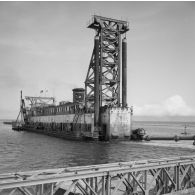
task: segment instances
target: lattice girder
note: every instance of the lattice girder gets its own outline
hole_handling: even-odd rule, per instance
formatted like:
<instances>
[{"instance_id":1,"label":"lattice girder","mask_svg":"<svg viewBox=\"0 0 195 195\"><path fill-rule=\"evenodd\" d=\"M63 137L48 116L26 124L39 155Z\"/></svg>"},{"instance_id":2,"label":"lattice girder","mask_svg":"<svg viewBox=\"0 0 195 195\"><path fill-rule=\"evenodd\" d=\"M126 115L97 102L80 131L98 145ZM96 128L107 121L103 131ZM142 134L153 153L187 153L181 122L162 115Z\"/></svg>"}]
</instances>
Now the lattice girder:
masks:
<instances>
[{"instance_id":1,"label":"lattice girder","mask_svg":"<svg viewBox=\"0 0 195 195\"><path fill-rule=\"evenodd\" d=\"M68 195L70 192L76 195L96 195L109 194L122 195L133 194L146 195L171 194L180 194L183 190L195 191L195 156L190 156L192 157L167 159L153 160L155 159L147 160L115 163L77 167L71 167L67 168L43 170L26 172L20 172L9 174L0 174L0 194L6 194L11 195L15 194L20 195L35 195L39 194L46 195L50 194L53 195L58 194L57 191L63 191L63 194Z\"/></svg>"},{"instance_id":2,"label":"lattice girder","mask_svg":"<svg viewBox=\"0 0 195 195\"><path fill-rule=\"evenodd\" d=\"M89 27L95 30L96 34L99 38L99 76L100 74L99 82L100 106L108 105L109 106L120 106L120 65L121 39L121 35L127 31L128 31L128 23L125 21L116 20L99 16L94 16L92 21ZM86 106L93 107L94 103L94 79L95 53L93 49L93 52L85 82L86 96Z\"/></svg>"}]
</instances>

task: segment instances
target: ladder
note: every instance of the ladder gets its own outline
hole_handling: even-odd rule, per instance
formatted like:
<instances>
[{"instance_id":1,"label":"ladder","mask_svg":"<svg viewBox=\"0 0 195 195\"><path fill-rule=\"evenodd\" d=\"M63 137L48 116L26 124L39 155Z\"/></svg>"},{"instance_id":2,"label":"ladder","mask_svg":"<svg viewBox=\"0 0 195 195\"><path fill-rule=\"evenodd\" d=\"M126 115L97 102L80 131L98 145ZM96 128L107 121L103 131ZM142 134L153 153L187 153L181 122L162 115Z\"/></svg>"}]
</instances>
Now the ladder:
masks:
<instances>
[{"instance_id":1,"label":"ladder","mask_svg":"<svg viewBox=\"0 0 195 195\"><path fill-rule=\"evenodd\" d=\"M79 108L75 110L75 114L73 120L72 124L73 122L73 129L74 129L77 123L79 118L84 112L84 110L83 109L79 109Z\"/></svg>"}]
</instances>

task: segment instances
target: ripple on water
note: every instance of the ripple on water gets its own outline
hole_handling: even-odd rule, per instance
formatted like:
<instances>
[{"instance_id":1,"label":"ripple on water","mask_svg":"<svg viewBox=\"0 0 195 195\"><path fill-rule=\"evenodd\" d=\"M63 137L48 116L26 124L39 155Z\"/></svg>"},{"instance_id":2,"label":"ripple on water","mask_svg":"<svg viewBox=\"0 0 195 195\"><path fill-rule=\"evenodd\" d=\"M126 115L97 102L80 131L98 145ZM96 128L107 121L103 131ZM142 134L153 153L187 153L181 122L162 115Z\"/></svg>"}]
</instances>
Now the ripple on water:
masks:
<instances>
[{"instance_id":1,"label":"ripple on water","mask_svg":"<svg viewBox=\"0 0 195 195\"><path fill-rule=\"evenodd\" d=\"M23 171L28 170L42 169L62 167L83 165L98 164L114 162L156 158L169 157L181 155L193 155L195 151L191 141L189 142L177 142L179 143L171 142L123 142L125 141L111 143L107 142L84 142L70 141L33 133L12 131L10 125L0 125L0 173L9 172L23 170Z\"/></svg>"}]
</instances>

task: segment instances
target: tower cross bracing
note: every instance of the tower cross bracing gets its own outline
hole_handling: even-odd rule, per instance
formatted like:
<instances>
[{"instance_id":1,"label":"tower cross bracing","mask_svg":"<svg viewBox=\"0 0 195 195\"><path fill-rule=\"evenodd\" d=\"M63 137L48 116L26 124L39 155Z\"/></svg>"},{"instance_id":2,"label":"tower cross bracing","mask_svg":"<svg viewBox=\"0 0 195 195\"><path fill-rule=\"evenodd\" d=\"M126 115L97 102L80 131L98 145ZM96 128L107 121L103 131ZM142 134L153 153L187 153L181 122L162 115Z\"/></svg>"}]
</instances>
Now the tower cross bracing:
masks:
<instances>
[{"instance_id":1,"label":"tower cross bracing","mask_svg":"<svg viewBox=\"0 0 195 195\"><path fill-rule=\"evenodd\" d=\"M120 106L120 81L121 83L120 77L121 55L121 35L125 33L129 30L128 26L128 22L120 20L117 20L109 18L94 15L88 27L94 29L96 33L95 37L99 39L99 52L98 50L99 57L99 69L98 67L99 75L99 101L100 107L107 105L108 106ZM87 74L85 82L85 95L86 107L90 108L94 108L95 74L95 44L94 47Z\"/></svg>"}]
</instances>

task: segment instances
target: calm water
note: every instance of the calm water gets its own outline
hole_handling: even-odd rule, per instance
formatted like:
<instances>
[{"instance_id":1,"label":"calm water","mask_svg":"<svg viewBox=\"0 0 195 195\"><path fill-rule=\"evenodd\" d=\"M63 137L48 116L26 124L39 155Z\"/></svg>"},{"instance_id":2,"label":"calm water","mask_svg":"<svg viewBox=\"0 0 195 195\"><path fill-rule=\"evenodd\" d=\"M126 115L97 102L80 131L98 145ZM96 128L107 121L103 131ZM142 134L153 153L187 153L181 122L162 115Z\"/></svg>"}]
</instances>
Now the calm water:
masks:
<instances>
[{"instance_id":1,"label":"calm water","mask_svg":"<svg viewBox=\"0 0 195 195\"><path fill-rule=\"evenodd\" d=\"M4 125L0 120L0 173L25 170L53 168L70 166L85 165L105 163L114 162L135 160L151 158L169 157L181 155L195 155L195 146L191 145L193 141L179 141L181 142L167 141L135 142L124 142L124 141L113 143L101 142L97 143L89 142L82 142L70 141L33 133L12 131L10 125ZM139 127L144 127L149 135L166 135L170 134L172 135L181 134L184 130L184 123L146 122L134 122L134 128ZM195 123L188 123L187 131L192 135L195 135Z\"/></svg>"}]
</instances>

